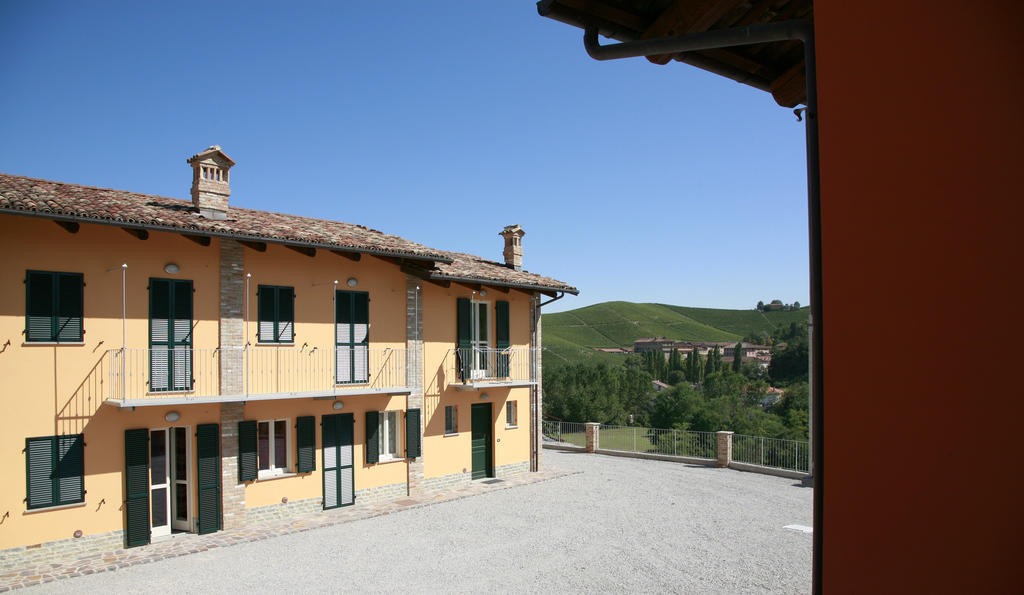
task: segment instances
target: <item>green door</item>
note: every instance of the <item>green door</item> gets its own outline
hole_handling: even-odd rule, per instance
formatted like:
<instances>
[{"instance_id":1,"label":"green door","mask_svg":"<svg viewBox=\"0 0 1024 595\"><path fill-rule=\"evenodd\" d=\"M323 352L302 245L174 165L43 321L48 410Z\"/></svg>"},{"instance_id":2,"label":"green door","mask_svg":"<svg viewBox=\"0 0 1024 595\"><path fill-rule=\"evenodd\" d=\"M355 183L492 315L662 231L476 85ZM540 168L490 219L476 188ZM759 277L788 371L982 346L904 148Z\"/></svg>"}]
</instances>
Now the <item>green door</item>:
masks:
<instances>
[{"instance_id":1,"label":"green door","mask_svg":"<svg viewBox=\"0 0 1024 595\"><path fill-rule=\"evenodd\" d=\"M197 473L198 491L198 534L212 533L221 529L221 483L219 432L219 424L199 424L197 428L197 455L198 469Z\"/></svg>"},{"instance_id":2,"label":"green door","mask_svg":"<svg viewBox=\"0 0 1024 595\"><path fill-rule=\"evenodd\" d=\"M476 479L493 476L492 432L493 424L491 403L478 403L472 405L472 433L471 437L472 451L472 479Z\"/></svg>"},{"instance_id":3,"label":"green door","mask_svg":"<svg viewBox=\"0 0 1024 595\"><path fill-rule=\"evenodd\" d=\"M353 445L354 421L353 413L325 415L322 417L323 467L323 506L324 510L354 504L354 494Z\"/></svg>"}]
</instances>

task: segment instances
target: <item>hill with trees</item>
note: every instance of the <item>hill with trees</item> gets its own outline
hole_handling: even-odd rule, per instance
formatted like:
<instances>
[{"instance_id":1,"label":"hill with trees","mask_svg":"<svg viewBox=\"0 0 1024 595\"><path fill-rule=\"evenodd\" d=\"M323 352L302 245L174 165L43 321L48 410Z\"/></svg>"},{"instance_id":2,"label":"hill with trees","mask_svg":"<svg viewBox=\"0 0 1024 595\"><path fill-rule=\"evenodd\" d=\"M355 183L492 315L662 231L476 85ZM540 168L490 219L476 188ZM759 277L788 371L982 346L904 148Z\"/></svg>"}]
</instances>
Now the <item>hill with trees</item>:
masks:
<instances>
[{"instance_id":1,"label":"hill with trees","mask_svg":"<svg viewBox=\"0 0 1024 595\"><path fill-rule=\"evenodd\" d=\"M708 431L729 430L743 434L807 440L807 388L808 372L807 309L757 311L727 310L622 302L609 302L543 317L544 365L544 414L555 419ZM771 345L773 360L767 371L752 362L736 361L726 364L717 346L705 356L673 350L668 356L656 351L633 354L596 352L593 347L631 349L636 338L662 336L673 340L702 342L741 341ZM670 388L656 392L652 380L665 382ZM784 389L781 398L771 387Z\"/></svg>"},{"instance_id":2,"label":"hill with trees","mask_svg":"<svg viewBox=\"0 0 1024 595\"><path fill-rule=\"evenodd\" d=\"M767 344L773 334L793 324L806 324L810 308L770 311L699 308L652 303L638 303L617 301L597 304L565 312L542 315L543 343L548 362L575 363L622 363L624 355L598 352L594 348L619 348L632 349L634 340L645 337L664 337L680 341L715 342L744 340L754 343Z\"/></svg>"}]
</instances>

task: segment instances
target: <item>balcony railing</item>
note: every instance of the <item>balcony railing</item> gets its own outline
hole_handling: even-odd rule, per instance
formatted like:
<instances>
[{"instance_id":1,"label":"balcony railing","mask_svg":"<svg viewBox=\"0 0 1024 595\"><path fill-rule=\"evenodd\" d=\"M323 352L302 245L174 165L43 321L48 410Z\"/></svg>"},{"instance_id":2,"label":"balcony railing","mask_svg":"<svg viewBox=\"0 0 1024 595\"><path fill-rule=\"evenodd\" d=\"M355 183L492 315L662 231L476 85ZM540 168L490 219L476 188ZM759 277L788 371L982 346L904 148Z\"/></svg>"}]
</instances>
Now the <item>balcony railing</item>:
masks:
<instances>
[{"instance_id":1,"label":"balcony railing","mask_svg":"<svg viewBox=\"0 0 1024 595\"><path fill-rule=\"evenodd\" d=\"M267 396L352 394L358 392L379 392L406 386L406 349L357 347L337 348L260 346L256 347L197 349L179 346L170 348L107 350L109 377L108 398L113 400L158 399L172 396L197 399L227 395Z\"/></svg>"},{"instance_id":2,"label":"balcony railing","mask_svg":"<svg viewBox=\"0 0 1024 595\"><path fill-rule=\"evenodd\" d=\"M487 348L470 347L451 349L445 361L446 374L456 382L463 384L490 383L524 383L532 381L531 364L535 350L530 348Z\"/></svg>"}]
</instances>

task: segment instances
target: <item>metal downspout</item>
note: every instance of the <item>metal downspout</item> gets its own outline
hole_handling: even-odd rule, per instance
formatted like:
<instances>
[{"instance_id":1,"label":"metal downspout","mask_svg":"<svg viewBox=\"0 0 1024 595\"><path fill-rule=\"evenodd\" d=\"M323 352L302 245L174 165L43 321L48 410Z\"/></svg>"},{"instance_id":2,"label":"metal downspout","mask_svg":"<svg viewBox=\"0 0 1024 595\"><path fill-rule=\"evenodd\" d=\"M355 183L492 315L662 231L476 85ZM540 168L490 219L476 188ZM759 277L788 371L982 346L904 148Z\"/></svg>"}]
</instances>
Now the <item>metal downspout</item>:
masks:
<instances>
[{"instance_id":1,"label":"metal downspout","mask_svg":"<svg viewBox=\"0 0 1024 595\"><path fill-rule=\"evenodd\" d=\"M712 49L779 41L801 40L804 48L806 95L806 141L811 318L810 373L811 400L810 425L812 431L811 442L814 485L814 510L812 588L816 594L822 591L824 453L823 440L823 307L821 219L816 68L813 25L805 20L787 21L689 34L684 36L619 43L602 46L598 41L598 28L589 26L584 32L584 48L594 60L606 60Z\"/></svg>"}]
</instances>

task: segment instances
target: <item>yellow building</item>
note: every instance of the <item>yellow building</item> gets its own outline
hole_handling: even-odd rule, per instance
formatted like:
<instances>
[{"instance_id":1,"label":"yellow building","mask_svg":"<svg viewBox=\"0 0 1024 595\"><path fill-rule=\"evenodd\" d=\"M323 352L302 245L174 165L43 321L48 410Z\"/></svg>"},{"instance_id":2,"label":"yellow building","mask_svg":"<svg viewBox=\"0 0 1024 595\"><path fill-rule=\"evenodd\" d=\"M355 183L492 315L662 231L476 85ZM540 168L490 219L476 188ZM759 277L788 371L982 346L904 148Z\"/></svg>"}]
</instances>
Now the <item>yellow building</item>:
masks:
<instances>
[{"instance_id":1,"label":"yellow building","mask_svg":"<svg viewBox=\"0 0 1024 595\"><path fill-rule=\"evenodd\" d=\"M522 231L517 225L504 228L504 262L437 250L358 225L229 207L231 159L217 146L188 159L192 169L192 201L0 174L0 230L5 254L0 266L0 404L0 464L5 476L0 496L0 549L5 566L67 554L137 546L173 532L211 532L257 520L411 495L481 479L540 469L540 308L544 299L578 291L565 283L522 271Z\"/></svg>"}]
</instances>

